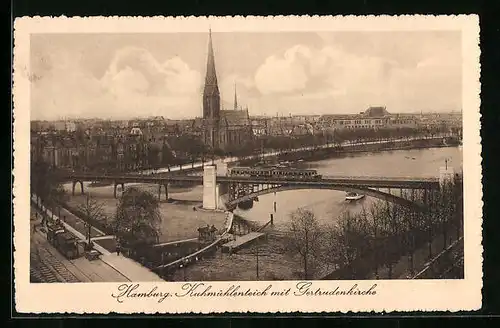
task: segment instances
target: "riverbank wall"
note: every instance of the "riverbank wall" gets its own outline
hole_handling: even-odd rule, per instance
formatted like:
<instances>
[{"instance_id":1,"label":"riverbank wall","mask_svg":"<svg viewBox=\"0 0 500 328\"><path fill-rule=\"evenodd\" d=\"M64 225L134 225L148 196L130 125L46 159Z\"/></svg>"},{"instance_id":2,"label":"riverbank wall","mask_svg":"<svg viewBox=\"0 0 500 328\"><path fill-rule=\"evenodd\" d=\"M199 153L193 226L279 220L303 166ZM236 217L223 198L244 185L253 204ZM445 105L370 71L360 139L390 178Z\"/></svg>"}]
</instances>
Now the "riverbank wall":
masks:
<instances>
[{"instance_id":1,"label":"riverbank wall","mask_svg":"<svg viewBox=\"0 0 500 328\"><path fill-rule=\"evenodd\" d=\"M308 149L281 153L274 156L268 156L267 159L271 161L287 161L291 162L302 161L316 161L339 157L345 157L351 154L358 153L416 149L420 149L444 147L455 147L459 145L459 138L447 136L441 138L403 139L393 141L389 140L375 141L370 140L362 144L344 144L332 147L318 147L314 149ZM237 165L254 165L260 161L259 157L240 161Z\"/></svg>"}]
</instances>

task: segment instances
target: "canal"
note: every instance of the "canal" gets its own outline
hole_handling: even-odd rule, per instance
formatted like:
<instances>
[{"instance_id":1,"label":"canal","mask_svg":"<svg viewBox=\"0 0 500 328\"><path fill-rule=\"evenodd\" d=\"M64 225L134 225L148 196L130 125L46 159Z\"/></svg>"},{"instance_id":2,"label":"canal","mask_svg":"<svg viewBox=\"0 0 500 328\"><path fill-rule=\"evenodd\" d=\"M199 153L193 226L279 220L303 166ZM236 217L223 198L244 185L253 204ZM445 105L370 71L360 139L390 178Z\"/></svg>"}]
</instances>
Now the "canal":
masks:
<instances>
[{"instance_id":1,"label":"canal","mask_svg":"<svg viewBox=\"0 0 500 328\"><path fill-rule=\"evenodd\" d=\"M315 169L320 174L326 176L345 176L400 177L438 177L440 167L447 165L453 167L456 173L462 171L462 147L444 147L438 148L386 151L371 153L357 153L341 158L329 159L307 163L301 163L301 168ZM275 229L284 230L288 222L290 213L301 206L313 210L319 222L323 224L328 223L337 218L345 211L359 211L363 206L368 207L374 200L368 196L354 203L345 202L345 192L330 190L297 190L264 195L259 197L259 201L254 202L253 208L246 210L236 209L235 213L248 220L263 224L269 221L271 213L274 217ZM397 194L400 190L393 190L391 192ZM276 211L273 207L276 202Z\"/></svg>"}]
</instances>

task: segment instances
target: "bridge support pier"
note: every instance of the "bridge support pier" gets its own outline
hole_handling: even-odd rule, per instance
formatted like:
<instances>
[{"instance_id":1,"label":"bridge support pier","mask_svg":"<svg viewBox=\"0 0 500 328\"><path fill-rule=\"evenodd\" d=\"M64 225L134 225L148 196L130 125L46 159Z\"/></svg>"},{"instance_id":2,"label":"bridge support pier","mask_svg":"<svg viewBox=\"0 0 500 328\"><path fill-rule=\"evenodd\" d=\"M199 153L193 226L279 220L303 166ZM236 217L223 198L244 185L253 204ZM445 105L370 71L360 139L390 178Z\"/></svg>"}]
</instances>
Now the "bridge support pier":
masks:
<instances>
[{"instance_id":1,"label":"bridge support pier","mask_svg":"<svg viewBox=\"0 0 500 328\"><path fill-rule=\"evenodd\" d=\"M162 200L161 199L161 194L162 186L164 187L165 191L165 200L169 201L168 200L168 184L159 184L158 187L158 201Z\"/></svg>"},{"instance_id":2,"label":"bridge support pier","mask_svg":"<svg viewBox=\"0 0 500 328\"><path fill-rule=\"evenodd\" d=\"M115 182L114 185L114 189L113 194L114 198L117 198L117 186L120 185L121 185L122 193L125 191L125 186L124 188L125 184L123 183L119 183Z\"/></svg>"},{"instance_id":3,"label":"bridge support pier","mask_svg":"<svg viewBox=\"0 0 500 328\"><path fill-rule=\"evenodd\" d=\"M72 181L72 195L75 196L75 189L77 184L79 183L80 185L81 194L83 195L84 193L84 188L83 181Z\"/></svg>"}]
</instances>

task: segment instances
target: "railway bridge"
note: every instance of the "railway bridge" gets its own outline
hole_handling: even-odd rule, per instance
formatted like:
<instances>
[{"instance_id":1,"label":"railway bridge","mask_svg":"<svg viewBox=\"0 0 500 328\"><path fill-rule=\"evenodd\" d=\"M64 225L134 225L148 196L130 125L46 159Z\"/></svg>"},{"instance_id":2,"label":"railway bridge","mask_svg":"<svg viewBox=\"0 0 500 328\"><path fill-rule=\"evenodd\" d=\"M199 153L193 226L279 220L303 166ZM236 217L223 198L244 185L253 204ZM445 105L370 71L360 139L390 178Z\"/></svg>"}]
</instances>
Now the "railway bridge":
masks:
<instances>
[{"instance_id":1,"label":"railway bridge","mask_svg":"<svg viewBox=\"0 0 500 328\"><path fill-rule=\"evenodd\" d=\"M405 206L413 207L418 210L425 210L425 204L419 203L391 193L391 189L428 191L438 189L443 181L454 177L453 168L442 168L439 173L439 177L433 178L409 177L373 177L351 176L333 176L301 177L243 176L227 174L227 166L222 168L212 165L204 166L203 176L190 176L174 174L161 176L156 175L130 174L111 175L87 173L68 173L64 178L72 182L72 192L75 193L76 186L80 185L80 191L84 193L84 181L99 181L111 183L114 187L114 195L117 196L117 187L121 185L123 191L126 184L137 183L158 184L158 196L160 200L164 189L165 199L168 199L168 185L173 182L188 183L203 185L203 207L212 210L219 209L232 210L240 203L251 200L262 195L290 190L313 189L322 189L355 192Z\"/></svg>"}]
</instances>

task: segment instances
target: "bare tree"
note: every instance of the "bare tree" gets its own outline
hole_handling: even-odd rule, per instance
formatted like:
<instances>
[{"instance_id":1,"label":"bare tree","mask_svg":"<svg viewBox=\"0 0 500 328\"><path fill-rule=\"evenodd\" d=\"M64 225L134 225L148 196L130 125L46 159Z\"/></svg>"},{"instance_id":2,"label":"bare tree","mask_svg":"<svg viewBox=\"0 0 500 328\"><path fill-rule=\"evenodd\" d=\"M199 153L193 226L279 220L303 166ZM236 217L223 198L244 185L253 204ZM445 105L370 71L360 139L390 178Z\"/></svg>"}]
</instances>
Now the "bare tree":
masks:
<instances>
[{"instance_id":1,"label":"bare tree","mask_svg":"<svg viewBox=\"0 0 500 328\"><path fill-rule=\"evenodd\" d=\"M348 277L344 278L356 278L358 269L355 261L359 259L369 252L371 248L371 233L373 229L368 219L368 214L365 210L361 213L353 214L346 210L335 224L328 226L325 238L326 251L325 253L330 262L334 262L339 267L344 268L345 273Z\"/></svg>"},{"instance_id":2,"label":"bare tree","mask_svg":"<svg viewBox=\"0 0 500 328\"><path fill-rule=\"evenodd\" d=\"M321 240L322 230L313 212L304 208L300 208L291 213L291 221L289 224L289 231L290 233L287 239L287 244L289 251L300 256L303 265L304 279L308 279L311 274L311 266L312 262L319 258L321 246Z\"/></svg>"},{"instance_id":3,"label":"bare tree","mask_svg":"<svg viewBox=\"0 0 500 328\"><path fill-rule=\"evenodd\" d=\"M371 235L372 239L371 245L373 253L374 268L375 272L375 276L378 278L379 273L378 272L380 262L382 258L380 254L379 254L383 247L383 214L383 204L380 202L376 202L370 207L371 227L372 228Z\"/></svg>"},{"instance_id":4,"label":"bare tree","mask_svg":"<svg viewBox=\"0 0 500 328\"><path fill-rule=\"evenodd\" d=\"M88 244L90 248L91 243L91 239L92 221L99 221L105 219L106 217L103 210L103 204L99 203L89 195L86 196L85 202L77 207L78 211L84 214L85 226L88 230L87 231Z\"/></svg>"}]
</instances>

